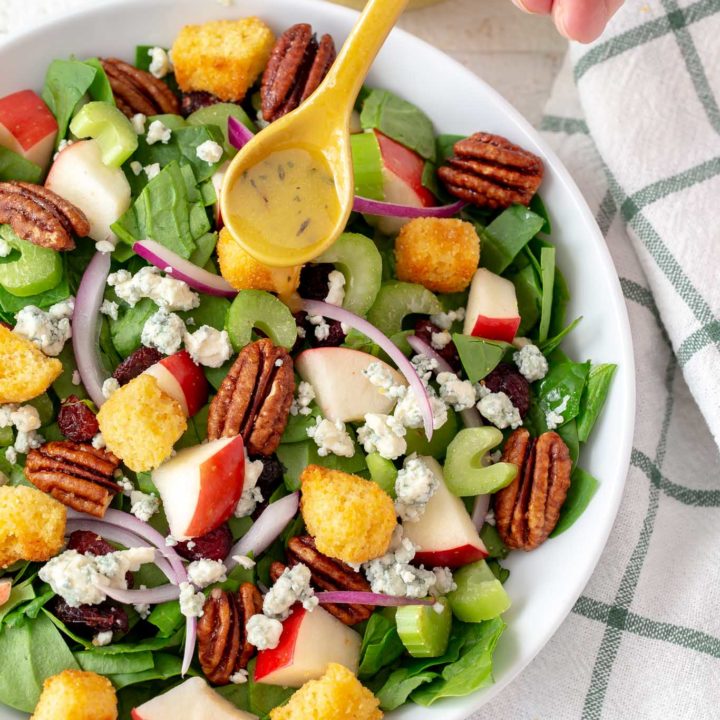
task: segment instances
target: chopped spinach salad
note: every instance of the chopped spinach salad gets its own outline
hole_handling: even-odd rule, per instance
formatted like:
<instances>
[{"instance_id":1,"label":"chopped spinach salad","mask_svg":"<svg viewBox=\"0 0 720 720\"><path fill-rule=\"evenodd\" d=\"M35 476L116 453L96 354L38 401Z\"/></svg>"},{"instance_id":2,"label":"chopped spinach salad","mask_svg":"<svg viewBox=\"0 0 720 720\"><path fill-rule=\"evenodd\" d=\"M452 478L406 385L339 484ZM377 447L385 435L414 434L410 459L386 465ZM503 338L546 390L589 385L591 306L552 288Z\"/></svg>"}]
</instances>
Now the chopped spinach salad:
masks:
<instances>
[{"instance_id":1,"label":"chopped spinach salad","mask_svg":"<svg viewBox=\"0 0 720 720\"><path fill-rule=\"evenodd\" d=\"M43 88L20 89L0 102L0 704L44 718L153 720L166 717L375 719L408 703L426 707L491 685L494 652L506 626L503 617L513 600L504 561L510 552L531 552L573 526L591 501L600 482L582 468L582 450L601 414L617 366L605 359L569 358L562 343L583 319L567 315L571 290L556 261L551 218L541 198L543 160L499 135L439 135L428 113L385 89L364 87L351 126L356 199L346 231L330 248L303 267L271 268L248 254L225 228L219 207L227 165L249 138L294 109L316 89L336 56L332 39L297 24L277 37L261 19L247 18L184 27L170 49L141 45L132 63L114 58L60 58L49 64ZM293 175L291 162L268 171Z\"/></svg>"}]
</instances>

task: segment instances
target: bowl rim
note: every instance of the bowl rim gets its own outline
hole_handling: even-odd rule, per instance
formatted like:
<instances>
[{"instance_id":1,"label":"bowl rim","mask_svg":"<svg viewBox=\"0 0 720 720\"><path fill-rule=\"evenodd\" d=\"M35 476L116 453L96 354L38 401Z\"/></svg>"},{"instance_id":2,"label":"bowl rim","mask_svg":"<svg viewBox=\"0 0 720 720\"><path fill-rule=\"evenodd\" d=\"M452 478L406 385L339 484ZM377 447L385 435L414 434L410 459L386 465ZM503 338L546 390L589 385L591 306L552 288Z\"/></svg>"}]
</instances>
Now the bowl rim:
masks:
<instances>
[{"instance_id":1,"label":"bowl rim","mask_svg":"<svg viewBox=\"0 0 720 720\"><path fill-rule=\"evenodd\" d=\"M616 520L629 470L636 416L636 373L633 344L628 313L618 274L605 239L588 204L570 173L548 142L518 110L497 90L481 77L438 48L407 31L396 26L386 43L393 43L394 39L415 46L423 54L452 67L453 79L482 86L483 92L490 96L504 117L513 123L516 129L534 142L546 164L551 167L556 179L562 185L562 194L571 201L593 237L586 240L598 246L603 266L600 270L607 278L614 291L611 296L603 299L611 304L619 320L618 359L625 366L626 372L616 375L614 392L621 393L621 416L612 418L620 436L616 448L618 477L614 478L605 503L605 526L591 552L591 561L586 564L586 570L564 592L565 601L559 604L560 612L539 633L532 653L513 665L502 678L470 695L456 699L462 707L460 713L443 709L443 720L459 720L478 710L507 687L519 676L546 645L567 617L596 569ZM107 0L99 4L75 9L62 15L49 17L32 26L0 38L0 57L50 30L62 30L80 19L101 20L104 14L122 8L138 12L149 5L177 7L175 0ZM304 6L317 8L345 24L351 25L359 15L359 11L323 0L263 0L265 3L298 11ZM229 9L219 0L203 0L218 5L218 16ZM420 706L409 705L402 709L420 711ZM242 9L242 0L238 0L233 8ZM0 705L0 714L8 707ZM426 713L432 713L431 709L422 709Z\"/></svg>"}]
</instances>

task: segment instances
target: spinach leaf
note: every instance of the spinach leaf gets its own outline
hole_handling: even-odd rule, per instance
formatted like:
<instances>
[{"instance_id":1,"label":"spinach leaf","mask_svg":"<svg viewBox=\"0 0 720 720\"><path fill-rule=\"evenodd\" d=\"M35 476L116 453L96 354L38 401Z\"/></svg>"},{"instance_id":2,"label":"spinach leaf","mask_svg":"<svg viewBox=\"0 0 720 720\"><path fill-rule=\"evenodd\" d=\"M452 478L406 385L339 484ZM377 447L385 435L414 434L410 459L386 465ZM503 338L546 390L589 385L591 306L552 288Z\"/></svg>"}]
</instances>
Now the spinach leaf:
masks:
<instances>
[{"instance_id":1,"label":"spinach leaf","mask_svg":"<svg viewBox=\"0 0 720 720\"><path fill-rule=\"evenodd\" d=\"M311 414L307 415L289 415L288 422L281 440L281 444L290 444L308 440L307 429L316 424L317 417L321 414L319 408L313 404Z\"/></svg>"},{"instance_id":2,"label":"spinach leaf","mask_svg":"<svg viewBox=\"0 0 720 720\"><path fill-rule=\"evenodd\" d=\"M550 325L553 301L553 291L555 276L555 258L556 252L554 247L542 247L541 252L540 259L543 297L542 295L541 316L538 332L538 341L541 343L547 340Z\"/></svg>"},{"instance_id":3,"label":"spinach leaf","mask_svg":"<svg viewBox=\"0 0 720 720\"><path fill-rule=\"evenodd\" d=\"M529 207L532 211L543 219L544 223L540 231L549 235L552 233L552 226L548 211L540 195L536 193L531 200Z\"/></svg>"},{"instance_id":4,"label":"spinach leaf","mask_svg":"<svg viewBox=\"0 0 720 720\"><path fill-rule=\"evenodd\" d=\"M465 696L492 683L492 660L495 647L506 625L499 617L486 622L469 624L466 628L466 635L461 657L456 661L444 666L439 678L413 692L411 697L414 702L428 707L440 698Z\"/></svg>"},{"instance_id":5,"label":"spinach leaf","mask_svg":"<svg viewBox=\"0 0 720 720\"><path fill-rule=\"evenodd\" d=\"M1 703L25 712L32 712L38 700L45 679L66 669L79 669L77 663L62 637L47 617L42 613L37 619L12 629L0 630L0 698Z\"/></svg>"},{"instance_id":6,"label":"spinach leaf","mask_svg":"<svg viewBox=\"0 0 720 720\"><path fill-rule=\"evenodd\" d=\"M568 448L571 460L573 465L577 464L580 450L577 425L575 418L555 429L556 431L564 441Z\"/></svg>"},{"instance_id":7,"label":"spinach leaf","mask_svg":"<svg viewBox=\"0 0 720 720\"><path fill-rule=\"evenodd\" d=\"M42 613L61 633L75 642L81 645L86 649L91 650L94 648L91 641L78 635L68 628L67 625L54 615L43 608Z\"/></svg>"},{"instance_id":8,"label":"spinach leaf","mask_svg":"<svg viewBox=\"0 0 720 720\"><path fill-rule=\"evenodd\" d=\"M195 239L209 232L211 228L202 202L191 203L185 178L179 164L173 161L148 183L133 204L112 227L120 239L130 244L143 239L150 238L164 245L186 259L190 257L196 248Z\"/></svg>"},{"instance_id":9,"label":"spinach leaf","mask_svg":"<svg viewBox=\"0 0 720 720\"><path fill-rule=\"evenodd\" d=\"M548 355L553 353L560 345L564 339L580 322L583 318L580 316L554 336L539 344L539 347L544 354Z\"/></svg>"},{"instance_id":10,"label":"spinach leaf","mask_svg":"<svg viewBox=\"0 0 720 720\"><path fill-rule=\"evenodd\" d=\"M141 45L136 46L135 61L135 66L139 69L149 71L150 65L152 61L149 51L155 48L155 45ZM173 72L163 77L163 81L176 95L179 91L179 88ZM162 48L167 51L167 48Z\"/></svg>"},{"instance_id":11,"label":"spinach leaf","mask_svg":"<svg viewBox=\"0 0 720 720\"><path fill-rule=\"evenodd\" d=\"M582 514L585 510L594 496L599 486L599 482L591 475L577 466L571 476L571 483L566 500L562 507L558 523L549 537L555 537L569 529Z\"/></svg>"},{"instance_id":12,"label":"spinach leaf","mask_svg":"<svg viewBox=\"0 0 720 720\"><path fill-rule=\"evenodd\" d=\"M290 697L295 691L293 688L288 688L261 683L253 682L256 659L253 659L248 666L248 698L250 711L262 717L266 716L273 708L278 707L285 704Z\"/></svg>"},{"instance_id":13,"label":"spinach leaf","mask_svg":"<svg viewBox=\"0 0 720 720\"><path fill-rule=\"evenodd\" d=\"M0 181L9 181L14 180L27 182L35 184L39 183L43 175L43 170L37 165L31 162L20 155L4 147L0 147Z\"/></svg>"},{"instance_id":14,"label":"spinach leaf","mask_svg":"<svg viewBox=\"0 0 720 720\"><path fill-rule=\"evenodd\" d=\"M83 670L105 675L122 673L126 674L144 671L154 668L153 654L149 651L126 654L102 654L91 651L81 651L74 654L76 660Z\"/></svg>"},{"instance_id":15,"label":"spinach leaf","mask_svg":"<svg viewBox=\"0 0 720 720\"><path fill-rule=\"evenodd\" d=\"M581 442L587 441L605 403L613 378L618 366L614 364L599 364L591 367L586 388L581 401L581 408L578 418L578 436Z\"/></svg>"},{"instance_id":16,"label":"spinach leaf","mask_svg":"<svg viewBox=\"0 0 720 720\"><path fill-rule=\"evenodd\" d=\"M31 578L21 583L12 587L9 598L5 602L0 608L0 627L4 619L11 611L22 604L34 599L36 595L31 583Z\"/></svg>"},{"instance_id":17,"label":"spinach leaf","mask_svg":"<svg viewBox=\"0 0 720 720\"><path fill-rule=\"evenodd\" d=\"M216 692L230 702L236 707L242 710L249 711L250 706L249 701L249 690L247 682L239 685L230 683L232 684L215 688Z\"/></svg>"},{"instance_id":18,"label":"spinach leaf","mask_svg":"<svg viewBox=\"0 0 720 720\"><path fill-rule=\"evenodd\" d=\"M191 262L199 267L205 267L211 257L217 243L218 237L217 233L207 233L199 237L195 240L196 244L196 249L189 258Z\"/></svg>"},{"instance_id":19,"label":"spinach leaf","mask_svg":"<svg viewBox=\"0 0 720 720\"><path fill-rule=\"evenodd\" d=\"M398 634L393 615L388 616L382 612L375 612L369 619L363 638L361 648L359 674L360 678L373 676L383 668L393 663L404 651L404 646Z\"/></svg>"},{"instance_id":20,"label":"spinach leaf","mask_svg":"<svg viewBox=\"0 0 720 720\"><path fill-rule=\"evenodd\" d=\"M438 165L442 165L447 160L454 155L454 147L457 142L464 139L467 136L454 134L441 134L436 139L436 152Z\"/></svg>"},{"instance_id":21,"label":"spinach leaf","mask_svg":"<svg viewBox=\"0 0 720 720\"><path fill-rule=\"evenodd\" d=\"M34 295L25 297L20 297L13 295L0 286L0 307L4 312L15 314L24 307L31 304L41 308L47 308L69 297L70 293L67 277L63 275L59 283L53 288L44 292Z\"/></svg>"},{"instance_id":22,"label":"spinach leaf","mask_svg":"<svg viewBox=\"0 0 720 720\"><path fill-rule=\"evenodd\" d=\"M474 383L479 381L488 375L501 361L506 352L511 348L510 344L500 341L492 341L454 333L453 338L464 369L470 381Z\"/></svg>"},{"instance_id":23,"label":"spinach leaf","mask_svg":"<svg viewBox=\"0 0 720 720\"><path fill-rule=\"evenodd\" d=\"M113 91L108 78L102 65L97 58L92 58L85 61L84 64L94 69L96 72L94 79L88 89L88 93L93 100L97 101L106 102L112 105L116 105Z\"/></svg>"},{"instance_id":24,"label":"spinach leaf","mask_svg":"<svg viewBox=\"0 0 720 720\"><path fill-rule=\"evenodd\" d=\"M549 333L557 336L565 325L567 308L570 298L569 288L565 279L560 269L556 267L553 291L553 303Z\"/></svg>"},{"instance_id":25,"label":"spinach leaf","mask_svg":"<svg viewBox=\"0 0 720 720\"><path fill-rule=\"evenodd\" d=\"M173 600L156 605L147 619L147 621L158 628L160 637L171 637L183 623L184 619L177 600Z\"/></svg>"},{"instance_id":26,"label":"spinach leaf","mask_svg":"<svg viewBox=\"0 0 720 720\"><path fill-rule=\"evenodd\" d=\"M182 667L182 660L180 656L166 653L156 653L153 658L154 662L153 668L135 673L112 673L107 676L117 689L152 680L165 680L180 675ZM188 672L189 675L196 675L197 673L191 668Z\"/></svg>"},{"instance_id":27,"label":"spinach leaf","mask_svg":"<svg viewBox=\"0 0 720 720\"><path fill-rule=\"evenodd\" d=\"M178 313L183 320L193 319L195 323L188 327L189 333L202 326L207 325L218 330L224 330L226 317L231 305L230 301L225 298L207 295L201 295L199 306L192 310Z\"/></svg>"},{"instance_id":28,"label":"spinach leaf","mask_svg":"<svg viewBox=\"0 0 720 720\"><path fill-rule=\"evenodd\" d=\"M376 129L385 135L417 153L427 160L435 161L435 137L432 122L426 114L416 106L404 100L387 90L372 89L364 100L360 118L363 129Z\"/></svg>"},{"instance_id":29,"label":"spinach leaf","mask_svg":"<svg viewBox=\"0 0 720 720\"><path fill-rule=\"evenodd\" d=\"M508 278L515 286L518 308L521 318L521 323L517 332L517 336L526 336L537 323L540 318L543 297L541 284L533 266L529 262L524 268Z\"/></svg>"},{"instance_id":30,"label":"spinach leaf","mask_svg":"<svg viewBox=\"0 0 720 720\"><path fill-rule=\"evenodd\" d=\"M74 60L55 60L50 65L47 71L44 87L42 91L42 98L56 118L58 125L58 132L56 146L66 136L69 123L77 106L89 90L97 75L95 68L80 61Z\"/></svg>"},{"instance_id":31,"label":"spinach leaf","mask_svg":"<svg viewBox=\"0 0 720 720\"><path fill-rule=\"evenodd\" d=\"M554 354L550 358L550 369L547 375L539 384L537 388L537 403L539 411L539 431L543 433L547 429L547 417L549 413L562 417L562 421L556 418L558 424L563 424L578 416L583 391L587 380L590 367L590 363L577 363L567 360L556 362Z\"/></svg>"},{"instance_id":32,"label":"spinach leaf","mask_svg":"<svg viewBox=\"0 0 720 720\"><path fill-rule=\"evenodd\" d=\"M431 682L439 677L437 672L426 670L414 673L410 668L400 668L392 673L385 684L376 694L380 702L380 706L385 710L393 710L406 703L411 694L424 684Z\"/></svg>"},{"instance_id":33,"label":"spinach leaf","mask_svg":"<svg viewBox=\"0 0 720 720\"><path fill-rule=\"evenodd\" d=\"M215 584L211 587L217 587L223 590L227 590L235 593L244 583L255 583L255 572L254 568L246 569L239 565L237 565L228 573L227 578L224 582Z\"/></svg>"},{"instance_id":34,"label":"spinach leaf","mask_svg":"<svg viewBox=\"0 0 720 720\"><path fill-rule=\"evenodd\" d=\"M437 176L437 166L433 163L429 161L426 161L424 166L421 180L422 186L429 190L436 198L443 198L445 194L444 190L442 189Z\"/></svg>"},{"instance_id":35,"label":"spinach leaf","mask_svg":"<svg viewBox=\"0 0 720 720\"><path fill-rule=\"evenodd\" d=\"M62 401L72 394L76 395L80 399L86 399L88 396L83 384L75 385L73 382L73 377L77 369L72 343L68 342L58 357L63 367L63 373L53 382L52 387L58 398Z\"/></svg>"},{"instance_id":36,"label":"spinach leaf","mask_svg":"<svg viewBox=\"0 0 720 720\"><path fill-rule=\"evenodd\" d=\"M544 220L526 207L521 205L513 205L505 210L486 227L478 226L478 231L481 238L481 265L496 274L502 274L527 244L540 230L544 224Z\"/></svg>"},{"instance_id":37,"label":"spinach leaf","mask_svg":"<svg viewBox=\"0 0 720 720\"><path fill-rule=\"evenodd\" d=\"M127 357L137 350L141 345L141 338L143 327L147 321L158 309L154 302L148 298L142 298L134 307L126 309L116 320L109 320L110 332L113 346L123 358Z\"/></svg>"},{"instance_id":38,"label":"spinach leaf","mask_svg":"<svg viewBox=\"0 0 720 720\"><path fill-rule=\"evenodd\" d=\"M504 559L509 554L509 550L500 537L498 532L495 526L485 523L480 532L480 536L486 548L490 558L497 558Z\"/></svg>"},{"instance_id":39,"label":"spinach leaf","mask_svg":"<svg viewBox=\"0 0 720 720\"><path fill-rule=\"evenodd\" d=\"M167 637L158 636L144 639L136 642L120 642L105 646L99 647L91 646L92 652L96 654L107 655L125 655L136 653L152 652L178 646L181 644L184 637L184 627Z\"/></svg>"}]
</instances>

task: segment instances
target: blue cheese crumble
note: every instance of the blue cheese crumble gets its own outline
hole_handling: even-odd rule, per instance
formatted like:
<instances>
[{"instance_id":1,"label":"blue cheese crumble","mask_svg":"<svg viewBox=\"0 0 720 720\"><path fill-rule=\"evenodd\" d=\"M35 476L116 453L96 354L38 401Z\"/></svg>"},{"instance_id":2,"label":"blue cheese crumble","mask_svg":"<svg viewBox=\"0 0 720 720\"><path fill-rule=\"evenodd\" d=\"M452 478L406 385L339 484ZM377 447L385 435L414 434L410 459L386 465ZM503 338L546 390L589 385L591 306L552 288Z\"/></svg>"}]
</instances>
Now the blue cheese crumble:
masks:
<instances>
[{"instance_id":1,"label":"blue cheese crumble","mask_svg":"<svg viewBox=\"0 0 720 720\"><path fill-rule=\"evenodd\" d=\"M257 487L257 483L263 471L264 467L262 460L251 461L246 452L245 457L245 470L243 488L242 494L234 511L234 515L239 518L246 517L252 514L255 510L257 504L263 501L263 497L260 488Z\"/></svg>"},{"instance_id":2,"label":"blue cheese crumble","mask_svg":"<svg viewBox=\"0 0 720 720\"><path fill-rule=\"evenodd\" d=\"M185 347L194 362L199 365L214 368L219 368L229 359L233 351L227 331L220 331L208 325L204 325L191 334L187 332L184 337Z\"/></svg>"},{"instance_id":3,"label":"blue cheese crumble","mask_svg":"<svg viewBox=\"0 0 720 720\"><path fill-rule=\"evenodd\" d=\"M298 386L297 392L297 396L293 401L291 405L290 412L291 415L299 415L306 416L312 413L310 406L316 397L314 390L311 384L305 381L301 381Z\"/></svg>"},{"instance_id":4,"label":"blue cheese crumble","mask_svg":"<svg viewBox=\"0 0 720 720\"><path fill-rule=\"evenodd\" d=\"M405 439L406 427L395 417L382 414L370 413L365 416L365 424L358 429L357 436L367 454L376 452L386 459L395 460L407 451L407 443Z\"/></svg>"},{"instance_id":5,"label":"blue cheese crumble","mask_svg":"<svg viewBox=\"0 0 720 720\"><path fill-rule=\"evenodd\" d=\"M160 309L147 320L142 330L141 341L144 346L154 348L166 355L172 355L180 349L186 330L184 322L177 314L169 312L165 309Z\"/></svg>"},{"instance_id":6,"label":"blue cheese crumble","mask_svg":"<svg viewBox=\"0 0 720 720\"><path fill-rule=\"evenodd\" d=\"M203 614L203 608L205 601L205 595L201 592L196 593L193 585L189 582L182 582L179 587L180 589L179 601L181 613L186 617L201 617Z\"/></svg>"},{"instance_id":7,"label":"blue cheese crumble","mask_svg":"<svg viewBox=\"0 0 720 720\"><path fill-rule=\"evenodd\" d=\"M207 140L196 147L196 156L201 160L211 165L219 162L222 158L224 152L222 146L211 140Z\"/></svg>"},{"instance_id":8,"label":"blue cheese crumble","mask_svg":"<svg viewBox=\"0 0 720 720\"><path fill-rule=\"evenodd\" d=\"M151 266L145 266L134 275L123 269L109 275L106 283L115 289L117 296L133 308L142 298L149 298L160 308L170 311L187 311L197 308L200 303L200 296L191 290L185 282L171 277L163 276L158 268Z\"/></svg>"},{"instance_id":9,"label":"blue cheese crumble","mask_svg":"<svg viewBox=\"0 0 720 720\"><path fill-rule=\"evenodd\" d=\"M470 408L474 406L476 401L476 395L474 386L469 380L461 380L456 374L449 372L442 372L437 375L437 379L440 389L440 398L448 405L457 411L462 411Z\"/></svg>"},{"instance_id":10,"label":"blue cheese crumble","mask_svg":"<svg viewBox=\"0 0 720 720\"><path fill-rule=\"evenodd\" d=\"M154 120L149 127L146 136L146 144L151 145L158 143L166 144L170 141L172 134L171 129L165 126L163 122L159 120Z\"/></svg>"},{"instance_id":11,"label":"blue cheese crumble","mask_svg":"<svg viewBox=\"0 0 720 720\"><path fill-rule=\"evenodd\" d=\"M250 617L246 624L247 641L259 650L274 649L278 646L283 629L282 623L275 619L269 618L262 614L257 614Z\"/></svg>"},{"instance_id":12,"label":"blue cheese crumble","mask_svg":"<svg viewBox=\"0 0 720 720\"><path fill-rule=\"evenodd\" d=\"M187 567L188 579L196 588L201 589L218 582L224 582L227 578L226 574L227 570L222 561L218 561L207 559L201 559L190 563Z\"/></svg>"},{"instance_id":13,"label":"blue cheese crumble","mask_svg":"<svg viewBox=\"0 0 720 720\"><path fill-rule=\"evenodd\" d=\"M33 305L29 305L21 309L16 315L15 333L27 339L37 346L46 356L57 357L62 351L67 341L72 337L71 320L74 310L74 298L72 297L64 301L56 304L44 311Z\"/></svg>"},{"instance_id":14,"label":"blue cheese crumble","mask_svg":"<svg viewBox=\"0 0 720 720\"><path fill-rule=\"evenodd\" d=\"M518 351L513 354L513 359L519 371L527 381L531 383L542 379L547 375L548 369L548 364L547 360L538 347L533 344L526 344Z\"/></svg>"},{"instance_id":15,"label":"blue cheese crumble","mask_svg":"<svg viewBox=\"0 0 720 720\"><path fill-rule=\"evenodd\" d=\"M559 404L547 411L545 416L546 424L549 430L554 430L564 424L565 420L563 415L567 409L568 404L570 400L570 396L564 396L561 400ZM558 399L549 395L548 400Z\"/></svg>"},{"instance_id":16,"label":"blue cheese crumble","mask_svg":"<svg viewBox=\"0 0 720 720\"><path fill-rule=\"evenodd\" d=\"M343 273L337 270L334 270L329 273L328 280L328 292L324 302L337 306L341 306L344 300L346 279Z\"/></svg>"},{"instance_id":17,"label":"blue cheese crumble","mask_svg":"<svg viewBox=\"0 0 720 720\"><path fill-rule=\"evenodd\" d=\"M148 522L159 509L160 505L160 500L156 495L144 493L138 490L133 489L130 493L130 497L131 507L130 512L143 522Z\"/></svg>"},{"instance_id":18,"label":"blue cheese crumble","mask_svg":"<svg viewBox=\"0 0 720 720\"><path fill-rule=\"evenodd\" d=\"M340 421L332 421L325 418L317 417L316 424L308 427L306 431L308 436L315 441L318 448L318 455L321 457L326 457L331 454L343 457L353 457L355 453L355 447L352 438L347 431L344 423Z\"/></svg>"},{"instance_id":19,"label":"blue cheese crumble","mask_svg":"<svg viewBox=\"0 0 720 720\"><path fill-rule=\"evenodd\" d=\"M518 409L513 405L511 400L504 392L492 393L485 393L477 404L477 408L481 415L499 429L504 429L508 427L515 429L522 425L522 420Z\"/></svg>"},{"instance_id":20,"label":"blue cheese crumble","mask_svg":"<svg viewBox=\"0 0 720 720\"><path fill-rule=\"evenodd\" d=\"M267 617L281 621L289 617L292 607L299 602L308 611L313 611L319 602L311 585L311 573L308 567L301 563L290 568L286 568L264 597L263 604L263 614Z\"/></svg>"},{"instance_id":21,"label":"blue cheese crumble","mask_svg":"<svg viewBox=\"0 0 720 720\"><path fill-rule=\"evenodd\" d=\"M153 47L148 50L148 55L151 59L149 67L149 71L156 79L161 79L167 76L172 71L172 66L169 54L167 51L160 47Z\"/></svg>"},{"instance_id":22,"label":"blue cheese crumble","mask_svg":"<svg viewBox=\"0 0 720 720\"><path fill-rule=\"evenodd\" d=\"M402 520L417 522L424 513L426 506L439 487L439 480L435 474L422 459L414 453L405 460L403 468L398 472L395 484L396 499L395 504L396 512Z\"/></svg>"}]
</instances>

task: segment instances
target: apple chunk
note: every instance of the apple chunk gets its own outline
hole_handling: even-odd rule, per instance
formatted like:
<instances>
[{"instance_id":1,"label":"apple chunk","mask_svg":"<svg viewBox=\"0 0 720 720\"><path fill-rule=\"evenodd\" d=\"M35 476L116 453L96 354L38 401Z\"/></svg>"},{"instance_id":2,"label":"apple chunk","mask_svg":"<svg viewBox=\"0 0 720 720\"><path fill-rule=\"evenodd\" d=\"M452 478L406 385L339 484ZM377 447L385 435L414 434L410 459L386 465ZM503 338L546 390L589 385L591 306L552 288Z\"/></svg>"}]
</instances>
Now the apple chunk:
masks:
<instances>
[{"instance_id":1,"label":"apple chunk","mask_svg":"<svg viewBox=\"0 0 720 720\"><path fill-rule=\"evenodd\" d=\"M187 351L180 351L161 360L144 372L155 377L162 391L179 402L187 417L192 417L206 404L208 396L208 384L204 374L199 366L195 364Z\"/></svg>"},{"instance_id":2,"label":"apple chunk","mask_svg":"<svg viewBox=\"0 0 720 720\"><path fill-rule=\"evenodd\" d=\"M245 451L242 436L223 438L181 450L152 473L152 479L160 494L168 521L171 533L177 540L184 540L206 534L217 528L231 516L242 494L245 476Z\"/></svg>"},{"instance_id":3,"label":"apple chunk","mask_svg":"<svg viewBox=\"0 0 720 720\"><path fill-rule=\"evenodd\" d=\"M481 267L475 274L470 288L463 334L491 340L496 340L512 343L521 321L518 309L515 288L512 282L497 275Z\"/></svg>"},{"instance_id":4,"label":"apple chunk","mask_svg":"<svg viewBox=\"0 0 720 720\"><path fill-rule=\"evenodd\" d=\"M192 718L192 720L257 720L257 716L243 711L237 708L211 688L206 681L198 677L192 677L179 685L133 709L131 713L132 720L179 720L183 718Z\"/></svg>"},{"instance_id":5,"label":"apple chunk","mask_svg":"<svg viewBox=\"0 0 720 720\"><path fill-rule=\"evenodd\" d=\"M115 236L110 227L129 208L131 201L131 189L124 172L119 168L108 167L103 163L101 147L96 140L86 140L73 143L60 153L50 169L46 182L48 188L75 205L84 212L91 226L89 236L97 242L114 240Z\"/></svg>"},{"instance_id":6,"label":"apple chunk","mask_svg":"<svg viewBox=\"0 0 720 720\"><path fill-rule=\"evenodd\" d=\"M322 677L330 663L339 663L356 674L359 663L361 640L359 635L322 608L317 606L311 613L298 604L284 623L279 645L275 649L259 651L254 676L255 682L299 688L307 681Z\"/></svg>"},{"instance_id":7,"label":"apple chunk","mask_svg":"<svg viewBox=\"0 0 720 720\"><path fill-rule=\"evenodd\" d=\"M8 578L0 579L0 608L8 601L12 590L12 580Z\"/></svg>"},{"instance_id":8,"label":"apple chunk","mask_svg":"<svg viewBox=\"0 0 720 720\"><path fill-rule=\"evenodd\" d=\"M385 395L363 375L363 371L372 363L379 363L390 372L396 385L406 385L407 383L399 372L370 354L348 348L333 347L306 350L297 357L295 366L299 376L314 388L317 403L325 417L333 421L350 422L363 420L366 414L371 413L387 414L393 410L396 400Z\"/></svg>"},{"instance_id":9,"label":"apple chunk","mask_svg":"<svg viewBox=\"0 0 720 720\"><path fill-rule=\"evenodd\" d=\"M45 171L49 166L57 135L58 126L55 118L43 100L32 90L25 90L0 98L0 145L20 155L39 166Z\"/></svg>"},{"instance_id":10,"label":"apple chunk","mask_svg":"<svg viewBox=\"0 0 720 720\"><path fill-rule=\"evenodd\" d=\"M415 561L430 567L442 566L456 568L486 557L488 554L475 526L461 499L452 494L447 488L440 465L432 457L422 457L424 461L440 481L438 489L428 503L422 516L415 522L406 521L403 525L405 537L409 538L419 549L415 556Z\"/></svg>"}]
</instances>

